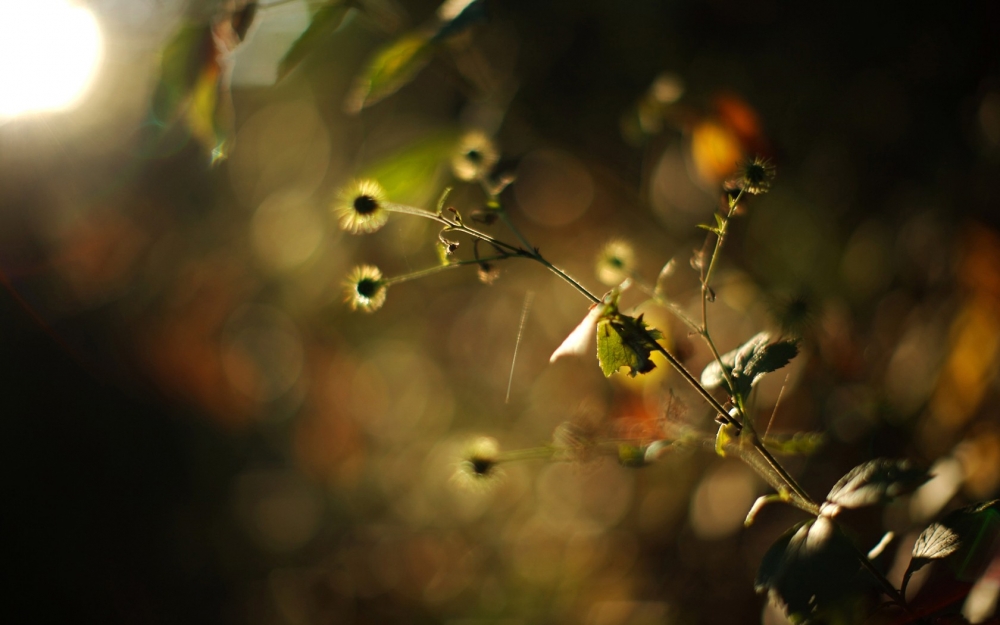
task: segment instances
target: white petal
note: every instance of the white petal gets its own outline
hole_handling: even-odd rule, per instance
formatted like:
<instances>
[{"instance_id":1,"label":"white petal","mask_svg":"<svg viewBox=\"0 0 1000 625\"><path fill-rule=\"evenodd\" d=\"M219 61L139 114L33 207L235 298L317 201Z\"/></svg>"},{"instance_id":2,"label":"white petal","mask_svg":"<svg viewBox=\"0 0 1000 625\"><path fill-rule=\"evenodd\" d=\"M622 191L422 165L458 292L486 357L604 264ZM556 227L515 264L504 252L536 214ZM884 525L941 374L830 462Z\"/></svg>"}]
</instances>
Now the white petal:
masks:
<instances>
[{"instance_id":1,"label":"white petal","mask_svg":"<svg viewBox=\"0 0 1000 625\"><path fill-rule=\"evenodd\" d=\"M565 355L582 355L586 352L595 333L598 321L604 309L603 305L595 305L581 322L566 338L550 357L550 362L554 362L559 358Z\"/></svg>"}]
</instances>

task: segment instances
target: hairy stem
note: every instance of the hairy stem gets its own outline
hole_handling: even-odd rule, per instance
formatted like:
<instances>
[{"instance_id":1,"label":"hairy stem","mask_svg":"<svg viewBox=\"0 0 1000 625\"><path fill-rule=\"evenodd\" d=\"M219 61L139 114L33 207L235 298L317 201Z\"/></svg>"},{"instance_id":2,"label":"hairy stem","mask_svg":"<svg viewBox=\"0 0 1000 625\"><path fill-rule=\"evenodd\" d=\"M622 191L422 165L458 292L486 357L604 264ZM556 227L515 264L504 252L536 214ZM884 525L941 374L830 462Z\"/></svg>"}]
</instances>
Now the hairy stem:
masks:
<instances>
[{"instance_id":1,"label":"hairy stem","mask_svg":"<svg viewBox=\"0 0 1000 625\"><path fill-rule=\"evenodd\" d=\"M721 371L730 390L735 389L732 378L724 363L708 329L707 312L707 306L711 290L710 283L728 228L729 223L744 192L741 190L736 197L729 202L730 210L722 219L716 235L716 241L707 268L702 263L701 289L702 293L701 303L702 321L699 333L704 339ZM742 404L737 401L737 408L746 426L750 425L745 416Z\"/></svg>"},{"instance_id":2,"label":"hairy stem","mask_svg":"<svg viewBox=\"0 0 1000 625\"><path fill-rule=\"evenodd\" d=\"M486 262L505 259L510 257L510 255L498 255L478 259L453 261L446 264L438 265L427 268L406 274L391 277L383 279L381 282L387 286L432 275L453 268L463 266L480 264Z\"/></svg>"}]
</instances>

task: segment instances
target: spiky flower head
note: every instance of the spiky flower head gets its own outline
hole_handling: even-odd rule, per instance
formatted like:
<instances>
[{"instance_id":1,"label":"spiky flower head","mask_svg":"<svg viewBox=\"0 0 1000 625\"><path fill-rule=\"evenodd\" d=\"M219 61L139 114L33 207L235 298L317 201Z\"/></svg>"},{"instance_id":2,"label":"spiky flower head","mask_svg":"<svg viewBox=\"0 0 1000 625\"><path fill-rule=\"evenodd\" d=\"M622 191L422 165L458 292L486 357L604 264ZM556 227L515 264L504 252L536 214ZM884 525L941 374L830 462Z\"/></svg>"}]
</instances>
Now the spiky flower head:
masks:
<instances>
[{"instance_id":1,"label":"spiky flower head","mask_svg":"<svg viewBox=\"0 0 1000 625\"><path fill-rule=\"evenodd\" d=\"M623 240L617 239L609 242L599 252L596 265L596 274L599 281L608 286L617 286L632 275L635 269L636 260L634 251L631 245Z\"/></svg>"},{"instance_id":2,"label":"spiky flower head","mask_svg":"<svg viewBox=\"0 0 1000 625\"><path fill-rule=\"evenodd\" d=\"M455 151L452 156L451 164L454 175L462 181L471 181L479 179L488 175L499 160L499 154L493 141L483 131L473 130L462 136Z\"/></svg>"},{"instance_id":3,"label":"spiky flower head","mask_svg":"<svg viewBox=\"0 0 1000 625\"><path fill-rule=\"evenodd\" d=\"M776 169L769 159L760 156L756 156L743 162L737 173L736 180L738 187L747 193L756 195L768 192L776 173Z\"/></svg>"},{"instance_id":4,"label":"spiky flower head","mask_svg":"<svg viewBox=\"0 0 1000 625\"><path fill-rule=\"evenodd\" d=\"M377 267L369 265L361 265L354 268L345 282L345 302L349 304L352 310L358 310L370 313L375 311L382 307L386 299L387 285L381 272Z\"/></svg>"},{"instance_id":5,"label":"spiky flower head","mask_svg":"<svg viewBox=\"0 0 1000 625\"><path fill-rule=\"evenodd\" d=\"M452 480L459 486L473 490L487 490L494 487L503 474L499 466L499 446L496 440L490 437L478 437L469 443L464 452Z\"/></svg>"},{"instance_id":6,"label":"spiky flower head","mask_svg":"<svg viewBox=\"0 0 1000 625\"><path fill-rule=\"evenodd\" d=\"M388 221L388 211L385 206L386 199L384 190L378 182L370 179L360 179L352 182L341 190L333 207L334 212L338 219L341 228L353 234L370 233L380 229Z\"/></svg>"}]
</instances>

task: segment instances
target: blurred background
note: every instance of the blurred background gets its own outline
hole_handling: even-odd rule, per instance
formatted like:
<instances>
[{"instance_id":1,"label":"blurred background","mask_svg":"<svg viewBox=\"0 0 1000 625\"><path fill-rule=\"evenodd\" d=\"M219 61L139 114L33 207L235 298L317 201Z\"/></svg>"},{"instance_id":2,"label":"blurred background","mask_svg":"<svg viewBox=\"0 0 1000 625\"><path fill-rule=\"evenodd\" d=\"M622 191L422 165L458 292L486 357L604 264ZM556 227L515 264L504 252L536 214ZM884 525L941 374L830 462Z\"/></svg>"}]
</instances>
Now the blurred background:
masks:
<instances>
[{"instance_id":1,"label":"blurred background","mask_svg":"<svg viewBox=\"0 0 1000 625\"><path fill-rule=\"evenodd\" d=\"M613 237L633 243L640 272L651 283L671 258L677 263L664 288L678 306L698 310L697 276L688 264L738 159L757 153L769 156L779 172L771 193L748 201L724 247L709 319L721 351L733 349L761 330L803 337L801 356L759 388L755 409L766 421L784 384L771 432L825 431L828 443L814 457L789 461L807 490L819 497L850 467L876 456L906 457L934 467L939 478L908 500L849 519L866 550L889 528L901 536L885 558L897 581L916 533L942 509L995 496L1000 488L1000 358L1000 10L991 2L883 12L772 1L486 1L489 18L446 40L409 84L357 114L344 111L355 78L378 48L434 18L436 1L365 2L276 85L277 62L309 24L310 6L298 0L260 8L232 63L232 139L228 156L213 166L195 123L164 125L150 115L163 50L185 24L209 24L219 5L177 0L91 0L67 22L53 19L59 3L1 2L0 81L0 118L0 326L6 561L14 580L2 603L12 622L143 623L560 623L615 624L781 622L752 591L755 570L771 541L803 516L790 508L765 509L748 531L742 518L766 486L743 465L703 452L681 452L640 471L605 462L504 465L505 479L490 491L463 492L451 478L464 446L476 435L494 436L503 450L544 444L562 422L590 423L609 436L663 435L663 422L711 432L711 413L664 364L647 377L605 379L591 356L548 362L549 355L587 312L587 301L535 263L508 261L492 286L480 283L473 266L390 287L384 309L367 316L344 306L342 279L356 263L376 264L390 277L436 264L436 229L396 214L379 233L359 237L340 232L330 211L337 189L359 175L378 175L394 200L432 207L444 186L456 187L448 202L467 215L484 203L479 187L453 179L448 162L463 131L476 128L494 136L502 157L495 173L517 175L501 198L530 241L594 292L596 252ZM702 345L662 309L641 308L696 373L710 360ZM534 297L511 373L523 302ZM33 100L32 84L52 87Z\"/></svg>"}]
</instances>

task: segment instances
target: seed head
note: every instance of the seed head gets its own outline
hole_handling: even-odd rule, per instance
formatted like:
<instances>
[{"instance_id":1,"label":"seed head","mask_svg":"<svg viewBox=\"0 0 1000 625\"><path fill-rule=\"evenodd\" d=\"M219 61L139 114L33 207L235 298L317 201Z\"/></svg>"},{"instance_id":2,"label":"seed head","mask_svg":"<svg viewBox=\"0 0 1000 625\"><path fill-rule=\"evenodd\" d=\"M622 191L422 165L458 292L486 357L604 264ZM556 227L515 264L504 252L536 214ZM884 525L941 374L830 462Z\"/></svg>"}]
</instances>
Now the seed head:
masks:
<instances>
[{"instance_id":1,"label":"seed head","mask_svg":"<svg viewBox=\"0 0 1000 625\"><path fill-rule=\"evenodd\" d=\"M742 163L736 177L736 183L744 192L755 195L762 194L768 192L776 173L776 168L769 160L760 156L756 156Z\"/></svg>"},{"instance_id":2,"label":"seed head","mask_svg":"<svg viewBox=\"0 0 1000 625\"><path fill-rule=\"evenodd\" d=\"M492 140L483 132L475 130L466 133L460 140L458 145L452 156L452 169L455 176L464 181L471 181L487 176L499 160L499 154Z\"/></svg>"},{"instance_id":3,"label":"seed head","mask_svg":"<svg viewBox=\"0 0 1000 625\"><path fill-rule=\"evenodd\" d=\"M479 437L472 441L465 450L453 476L453 480L457 485L472 490L484 491L494 487L502 476L502 472L499 466L499 447L497 441L490 437Z\"/></svg>"},{"instance_id":4,"label":"seed head","mask_svg":"<svg viewBox=\"0 0 1000 625\"><path fill-rule=\"evenodd\" d=\"M341 228L353 234L370 233L380 229L388 219L388 211L385 206L385 191L378 182L369 179L355 180L340 191L338 198L333 207L334 212L338 219Z\"/></svg>"},{"instance_id":5,"label":"seed head","mask_svg":"<svg viewBox=\"0 0 1000 625\"><path fill-rule=\"evenodd\" d=\"M636 267L635 254L631 245L623 240L612 240L605 245L598 254L596 269L597 278L604 284L610 286L617 286L630 277Z\"/></svg>"},{"instance_id":6,"label":"seed head","mask_svg":"<svg viewBox=\"0 0 1000 625\"><path fill-rule=\"evenodd\" d=\"M377 267L369 265L361 265L354 268L345 282L345 302L349 304L352 310L358 310L370 313L375 311L382 307L386 299L387 285L384 280L381 272Z\"/></svg>"}]
</instances>

